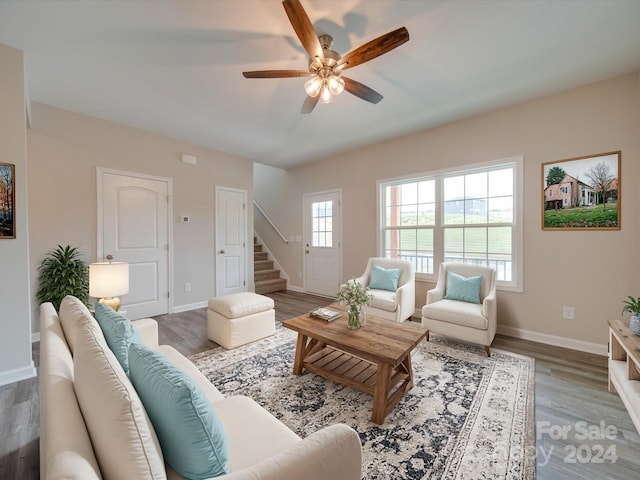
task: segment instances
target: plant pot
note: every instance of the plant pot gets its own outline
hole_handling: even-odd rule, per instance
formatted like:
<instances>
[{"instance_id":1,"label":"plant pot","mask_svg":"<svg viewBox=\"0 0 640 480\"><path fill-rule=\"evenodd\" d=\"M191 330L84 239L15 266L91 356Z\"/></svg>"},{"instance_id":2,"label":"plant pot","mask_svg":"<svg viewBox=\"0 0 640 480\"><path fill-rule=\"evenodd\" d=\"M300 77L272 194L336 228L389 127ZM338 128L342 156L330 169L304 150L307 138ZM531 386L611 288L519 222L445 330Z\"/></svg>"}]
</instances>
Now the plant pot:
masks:
<instances>
[{"instance_id":1,"label":"plant pot","mask_svg":"<svg viewBox=\"0 0 640 480\"><path fill-rule=\"evenodd\" d=\"M636 313L631 317L630 322L630 330L636 335L640 336L640 313Z\"/></svg>"}]
</instances>

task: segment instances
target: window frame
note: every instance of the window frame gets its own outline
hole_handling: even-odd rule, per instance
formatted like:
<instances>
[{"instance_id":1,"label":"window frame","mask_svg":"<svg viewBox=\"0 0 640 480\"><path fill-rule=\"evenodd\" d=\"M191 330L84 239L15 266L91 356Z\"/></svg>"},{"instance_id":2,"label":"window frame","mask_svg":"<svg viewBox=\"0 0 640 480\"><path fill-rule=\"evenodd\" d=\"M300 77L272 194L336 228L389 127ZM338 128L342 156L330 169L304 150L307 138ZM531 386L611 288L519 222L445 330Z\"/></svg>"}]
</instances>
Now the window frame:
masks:
<instances>
[{"instance_id":1,"label":"window frame","mask_svg":"<svg viewBox=\"0 0 640 480\"><path fill-rule=\"evenodd\" d=\"M385 235L387 230L384 226L386 210L385 188L389 186L435 179L435 221L433 227L433 234L434 253L433 258L434 272L430 274L416 272L416 281L433 283L437 281L438 275L438 265L444 261L444 236L443 215L444 203L443 188L444 178L455 175L463 175L497 169L501 167L514 167L513 197L514 201L513 221L509 224L512 228L512 281L497 281L497 289L502 291L523 292L523 265L524 261L523 238L523 210L524 192L523 171L524 157L520 155L491 161L442 169L397 177L377 180L377 187L377 247L378 255L385 257Z\"/></svg>"}]
</instances>

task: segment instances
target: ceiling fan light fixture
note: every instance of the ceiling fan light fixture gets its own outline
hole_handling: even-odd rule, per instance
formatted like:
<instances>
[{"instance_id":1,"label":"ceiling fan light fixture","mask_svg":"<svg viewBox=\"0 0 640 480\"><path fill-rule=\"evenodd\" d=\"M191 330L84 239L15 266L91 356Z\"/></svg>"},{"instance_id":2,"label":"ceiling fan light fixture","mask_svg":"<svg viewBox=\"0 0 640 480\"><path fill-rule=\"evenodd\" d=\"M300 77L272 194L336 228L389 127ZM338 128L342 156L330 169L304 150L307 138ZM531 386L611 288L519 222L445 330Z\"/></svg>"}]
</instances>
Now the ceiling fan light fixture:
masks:
<instances>
[{"instance_id":1,"label":"ceiling fan light fixture","mask_svg":"<svg viewBox=\"0 0 640 480\"><path fill-rule=\"evenodd\" d=\"M294 70L267 70L242 72L245 78L291 78L312 76L304 84L307 97L301 110L302 114L310 114L318 102L327 103L344 91L373 104L379 103L384 97L369 87L350 78L340 76L343 70L357 66L385 54L410 40L406 27L402 27L375 38L343 55L331 49L333 39L331 35L325 34L319 35L301 3L301 0L283 0L282 4L298 39L309 56L308 71Z\"/></svg>"},{"instance_id":2,"label":"ceiling fan light fixture","mask_svg":"<svg viewBox=\"0 0 640 480\"><path fill-rule=\"evenodd\" d=\"M312 97L316 97L320 92L323 86L324 82L322 78L318 75L315 75L306 81L304 87L305 91L308 95Z\"/></svg>"},{"instance_id":3,"label":"ceiling fan light fixture","mask_svg":"<svg viewBox=\"0 0 640 480\"><path fill-rule=\"evenodd\" d=\"M332 96L328 82L325 82L322 89L321 93L321 97L320 99L321 103L330 103L332 99Z\"/></svg>"},{"instance_id":4,"label":"ceiling fan light fixture","mask_svg":"<svg viewBox=\"0 0 640 480\"><path fill-rule=\"evenodd\" d=\"M328 79L328 85L330 92L334 95L338 95L342 93L344 89L345 85L345 81L337 75L331 75Z\"/></svg>"}]
</instances>

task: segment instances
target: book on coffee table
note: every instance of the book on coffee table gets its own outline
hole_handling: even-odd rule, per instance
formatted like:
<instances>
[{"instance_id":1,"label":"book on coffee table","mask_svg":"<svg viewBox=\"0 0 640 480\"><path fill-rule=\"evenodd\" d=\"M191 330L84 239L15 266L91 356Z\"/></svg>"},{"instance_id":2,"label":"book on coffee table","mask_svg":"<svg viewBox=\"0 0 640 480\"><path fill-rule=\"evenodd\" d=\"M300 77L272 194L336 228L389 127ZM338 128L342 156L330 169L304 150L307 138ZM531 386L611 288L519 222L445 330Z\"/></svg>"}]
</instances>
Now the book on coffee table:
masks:
<instances>
[{"instance_id":1,"label":"book on coffee table","mask_svg":"<svg viewBox=\"0 0 640 480\"><path fill-rule=\"evenodd\" d=\"M341 312L327 308L318 308L309 312L309 315L314 318L320 319L329 322L341 317Z\"/></svg>"}]
</instances>

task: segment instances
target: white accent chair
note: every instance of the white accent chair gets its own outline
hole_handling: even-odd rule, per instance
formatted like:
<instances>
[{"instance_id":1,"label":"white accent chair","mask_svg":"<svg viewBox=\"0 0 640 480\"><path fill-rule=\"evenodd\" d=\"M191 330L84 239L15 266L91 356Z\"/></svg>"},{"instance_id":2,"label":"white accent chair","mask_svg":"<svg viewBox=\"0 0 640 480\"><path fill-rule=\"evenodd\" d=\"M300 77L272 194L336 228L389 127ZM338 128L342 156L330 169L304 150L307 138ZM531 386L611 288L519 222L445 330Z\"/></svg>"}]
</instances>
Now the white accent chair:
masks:
<instances>
[{"instance_id":1,"label":"white accent chair","mask_svg":"<svg viewBox=\"0 0 640 480\"><path fill-rule=\"evenodd\" d=\"M497 323L496 276L494 268L489 267L455 263L441 263L439 271L438 281L435 288L427 292L426 304L422 309L422 326L428 329L430 333L436 333L468 342L484 345L487 356L490 356L490 346L496 333ZM466 277L482 276L480 292L480 304L448 299L444 299L447 289L447 271ZM427 334L427 342L430 334Z\"/></svg>"},{"instance_id":2,"label":"white accent chair","mask_svg":"<svg viewBox=\"0 0 640 480\"><path fill-rule=\"evenodd\" d=\"M415 270L413 264L408 261L401 260L382 257L369 258L366 269L362 276L355 278L357 283L367 286L370 284L374 265L387 269L400 269L401 273L398 282L398 289L394 292L386 290L369 289L373 297L370 305L365 308L366 312L390 320L401 322L410 318L415 312Z\"/></svg>"}]
</instances>

